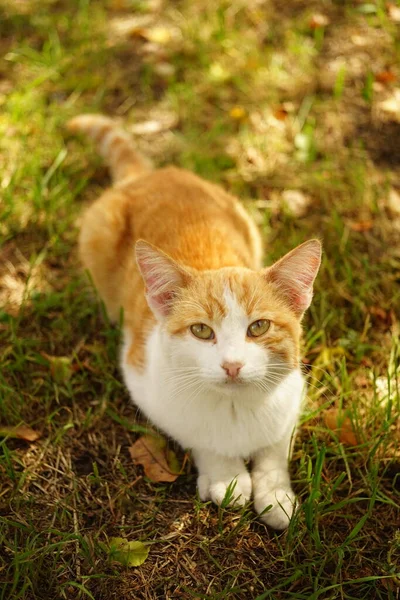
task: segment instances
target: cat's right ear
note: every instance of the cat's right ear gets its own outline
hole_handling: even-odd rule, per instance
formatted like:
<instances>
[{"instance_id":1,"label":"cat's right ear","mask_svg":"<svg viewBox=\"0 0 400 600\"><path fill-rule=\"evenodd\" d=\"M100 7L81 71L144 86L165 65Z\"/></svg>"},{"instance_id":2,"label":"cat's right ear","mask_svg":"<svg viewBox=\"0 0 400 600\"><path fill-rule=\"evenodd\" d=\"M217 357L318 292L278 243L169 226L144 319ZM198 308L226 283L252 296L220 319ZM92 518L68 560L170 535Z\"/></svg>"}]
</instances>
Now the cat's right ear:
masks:
<instances>
[{"instance_id":1,"label":"cat's right ear","mask_svg":"<svg viewBox=\"0 0 400 600\"><path fill-rule=\"evenodd\" d=\"M151 244L140 239L136 244L136 258L139 269L145 283L147 303L157 318L165 317L169 314L174 300L180 288L184 287L188 284L192 276L187 270L182 267L166 254Z\"/></svg>"}]
</instances>

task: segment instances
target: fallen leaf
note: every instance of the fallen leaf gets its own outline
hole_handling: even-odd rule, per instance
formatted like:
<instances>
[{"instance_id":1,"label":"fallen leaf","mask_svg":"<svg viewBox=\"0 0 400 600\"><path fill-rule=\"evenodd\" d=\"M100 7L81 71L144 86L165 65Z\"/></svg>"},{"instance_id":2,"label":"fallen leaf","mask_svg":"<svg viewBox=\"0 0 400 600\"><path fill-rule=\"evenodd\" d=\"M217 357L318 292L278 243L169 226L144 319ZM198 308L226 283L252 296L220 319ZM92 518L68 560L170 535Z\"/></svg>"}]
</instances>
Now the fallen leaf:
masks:
<instances>
[{"instance_id":1,"label":"fallen leaf","mask_svg":"<svg viewBox=\"0 0 400 600\"><path fill-rule=\"evenodd\" d=\"M326 27L329 23L330 22L328 17L322 14L317 14L313 15L310 21L309 25L311 29L318 29L316 28Z\"/></svg>"},{"instance_id":2,"label":"fallen leaf","mask_svg":"<svg viewBox=\"0 0 400 600\"><path fill-rule=\"evenodd\" d=\"M129 541L120 537L110 538L108 547L104 544L101 545L108 553L111 560L118 562L126 567L139 566L147 559L149 552L149 547L142 542L138 541Z\"/></svg>"},{"instance_id":3,"label":"fallen leaf","mask_svg":"<svg viewBox=\"0 0 400 600\"><path fill-rule=\"evenodd\" d=\"M390 19L394 21L395 22L400 22L400 7L394 4L390 3L389 3L385 6L387 6L388 16L389 14Z\"/></svg>"},{"instance_id":4,"label":"fallen leaf","mask_svg":"<svg viewBox=\"0 0 400 600\"><path fill-rule=\"evenodd\" d=\"M343 415L342 411L336 408L331 408L324 413L324 422L327 428L336 433L340 442L347 446L355 446L359 443L351 421L349 417Z\"/></svg>"},{"instance_id":5,"label":"fallen leaf","mask_svg":"<svg viewBox=\"0 0 400 600\"><path fill-rule=\"evenodd\" d=\"M180 473L178 461L175 454L172 450L168 449L166 440L162 436L144 435L137 440L129 449L130 454L135 463L143 466L145 474L148 478L155 482L172 482L176 480Z\"/></svg>"},{"instance_id":6,"label":"fallen leaf","mask_svg":"<svg viewBox=\"0 0 400 600\"><path fill-rule=\"evenodd\" d=\"M9 426L4 426L0 425L0 436L4 437L8 437L20 439L31 442L35 441L40 438L40 434L28 426L24 425L16 426L17 427Z\"/></svg>"},{"instance_id":7,"label":"fallen leaf","mask_svg":"<svg viewBox=\"0 0 400 600\"><path fill-rule=\"evenodd\" d=\"M241 121L246 118L247 114L244 108L243 108L239 106L235 106L230 110L229 114L232 119L237 121Z\"/></svg>"},{"instance_id":8,"label":"fallen leaf","mask_svg":"<svg viewBox=\"0 0 400 600\"><path fill-rule=\"evenodd\" d=\"M279 106L273 113L273 116L278 120L283 121L287 118L288 114L288 112L283 106Z\"/></svg>"},{"instance_id":9,"label":"fallen leaf","mask_svg":"<svg viewBox=\"0 0 400 600\"><path fill-rule=\"evenodd\" d=\"M72 360L70 357L62 356L53 356L48 354L44 352L39 353L49 362L50 366L50 372L55 382L59 383L63 383L69 380L71 376L74 371L72 364Z\"/></svg>"},{"instance_id":10,"label":"fallen leaf","mask_svg":"<svg viewBox=\"0 0 400 600\"><path fill-rule=\"evenodd\" d=\"M352 231L359 232L365 232L370 231L373 227L373 221L371 220L361 220L363 221L352 222L348 225Z\"/></svg>"},{"instance_id":11,"label":"fallen leaf","mask_svg":"<svg viewBox=\"0 0 400 600\"><path fill-rule=\"evenodd\" d=\"M375 80L381 83L388 83L396 81L396 76L393 72L389 71L381 71L383 72L376 73L375 76Z\"/></svg>"},{"instance_id":12,"label":"fallen leaf","mask_svg":"<svg viewBox=\"0 0 400 600\"><path fill-rule=\"evenodd\" d=\"M379 319L384 320L382 321L387 321L389 316L389 313L380 307L378 306L372 306L368 309L371 315L375 316Z\"/></svg>"}]
</instances>

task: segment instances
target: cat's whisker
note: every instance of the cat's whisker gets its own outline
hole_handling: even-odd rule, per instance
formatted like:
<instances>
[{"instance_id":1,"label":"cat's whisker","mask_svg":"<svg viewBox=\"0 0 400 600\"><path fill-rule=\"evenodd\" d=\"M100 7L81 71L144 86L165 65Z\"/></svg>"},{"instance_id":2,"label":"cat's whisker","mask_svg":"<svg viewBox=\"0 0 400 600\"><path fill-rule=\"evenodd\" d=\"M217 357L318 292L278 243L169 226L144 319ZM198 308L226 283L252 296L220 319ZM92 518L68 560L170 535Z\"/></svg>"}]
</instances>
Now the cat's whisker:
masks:
<instances>
[{"instance_id":1,"label":"cat's whisker","mask_svg":"<svg viewBox=\"0 0 400 600\"><path fill-rule=\"evenodd\" d=\"M163 380L166 382L178 382L190 379L194 379L196 376L196 374L187 374L183 373L181 374L174 374L164 378Z\"/></svg>"},{"instance_id":2,"label":"cat's whisker","mask_svg":"<svg viewBox=\"0 0 400 600\"><path fill-rule=\"evenodd\" d=\"M204 383L200 383L198 387L193 391L191 395L186 398L185 399L185 405L184 409L186 413L193 405L195 401L202 391L204 391L207 387Z\"/></svg>"},{"instance_id":3,"label":"cat's whisker","mask_svg":"<svg viewBox=\"0 0 400 600\"><path fill-rule=\"evenodd\" d=\"M302 369L304 375L309 375L313 370L317 370L320 371L326 375L331 378L332 377L332 373L331 373L322 367L312 364L306 365L302 363L301 366L301 371Z\"/></svg>"},{"instance_id":4,"label":"cat's whisker","mask_svg":"<svg viewBox=\"0 0 400 600\"><path fill-rule=\"evenodd\" d=\"M269 373L268 379L269 381L273 381L275 385L279 385L287 389L291 389L291 384L283 379L280 379L270 374ZM324 392L321 392L321 389L317 386L309 382L306 382L305 386L306 390L310 387L321 393L321 396L325 397L327 400L328 398ZM323 386L322 382L318 382L322 385Z\"/></svg>"},{"instance_id":5,"label":"cat's whisker","mask_svg":"<svg viewBox=\"0 0 400 600\"><path fill-rule=\"evenodd\" d=\"M195 386L200 382L197 381L191 381L179 386L177 386L173 388L173 392L174 396L176 396L181 395Z\"/></svg>"}]
</instances>

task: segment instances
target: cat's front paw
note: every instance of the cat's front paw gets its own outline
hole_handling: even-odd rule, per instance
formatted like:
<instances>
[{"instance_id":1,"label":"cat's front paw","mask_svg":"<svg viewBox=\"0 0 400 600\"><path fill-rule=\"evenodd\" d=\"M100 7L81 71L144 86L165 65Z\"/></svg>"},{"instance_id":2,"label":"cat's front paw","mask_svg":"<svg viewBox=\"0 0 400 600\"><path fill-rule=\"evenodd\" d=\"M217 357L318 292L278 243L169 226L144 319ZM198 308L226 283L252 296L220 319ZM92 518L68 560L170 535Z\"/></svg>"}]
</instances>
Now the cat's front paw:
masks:
<instances>
[{"instance_id":1,"label":"cat's front paw","mask_svg":"<svg viewBox=\"0 0 400 600\"><path fill-rule=\"evenodd\" d=\"M262 513L268 506L273 505L270 509L261 516L261 520L271 527L276 530L283 530L287 528L291 518L296 508L296 498L292 490L278 487L277 488L260 493L255 493L254 504L257 513Z\"/></svg>"},{"instance_id":2,"label":"cat's front paw","mask_svg":"<svg viewBox=\"0 0 400 600\"><path fill-rule=\"evenodd\" d=\"M246 472L233 477L217 480L213 480L207 475L199 475L197 482L200 499L204 501L211 499L215 504L220 505L226 496L229 487L231 490L231 498L230 505L238 506L242 506L251 498L252 484L250 474Z\"/></svg>"}]
</instances>

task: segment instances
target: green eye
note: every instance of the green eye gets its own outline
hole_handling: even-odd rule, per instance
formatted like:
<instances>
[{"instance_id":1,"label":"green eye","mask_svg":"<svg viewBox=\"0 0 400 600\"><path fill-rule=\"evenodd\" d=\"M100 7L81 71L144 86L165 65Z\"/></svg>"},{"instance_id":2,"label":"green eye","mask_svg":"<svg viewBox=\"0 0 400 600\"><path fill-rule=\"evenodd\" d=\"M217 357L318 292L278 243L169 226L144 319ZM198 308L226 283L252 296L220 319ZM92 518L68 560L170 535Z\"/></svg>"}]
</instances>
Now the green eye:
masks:
<instances>
[{"instance_id":1,"label":"green eye","mask_svg":"<svg viewBox=\"0 0 400 600\"><path fill-rule=\"evenodd\" d=\"M208 325L202 323L198 323L191 326L190 329L194 336L201 339L206 340L211 340L215 338L215 335L213 331Z\"/></svg>"},{"instance_id":2,"label":"green eye","mask_svg":"<svg viewBox=\"0 0 400 600\"><path fill-rule=\"evenodd\" d=\"M270 326L270 321L266 319L261 319L254 322L248 327L247 334L250 337L258 337L262 335L267 332Z\"/></svg>"}]
</instances>

